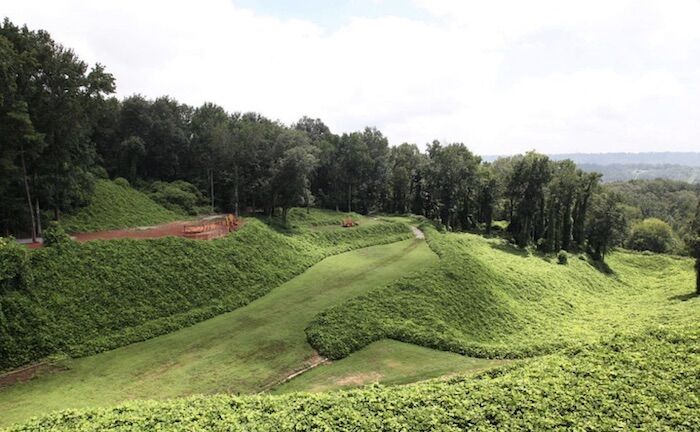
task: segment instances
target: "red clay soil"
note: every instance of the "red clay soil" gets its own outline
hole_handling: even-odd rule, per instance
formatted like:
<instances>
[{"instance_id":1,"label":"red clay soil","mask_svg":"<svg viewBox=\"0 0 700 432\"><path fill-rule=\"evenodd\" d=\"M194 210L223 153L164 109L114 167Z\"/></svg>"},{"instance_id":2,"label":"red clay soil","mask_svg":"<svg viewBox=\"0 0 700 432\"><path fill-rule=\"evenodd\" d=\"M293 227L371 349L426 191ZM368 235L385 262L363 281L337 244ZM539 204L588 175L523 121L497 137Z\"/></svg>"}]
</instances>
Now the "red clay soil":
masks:
<instances>
[{"instance_id":1,"label":"red clay soil","mask_svg":"<svg viewBox=\"0 0 700 432\"><path fill-rule=\"evenodd\" d=\"M61 370L62 368L46 363L39 363L28 366L0 375L0 389L10 386L14 384L27 381L35 377L39 372L48 372Z\"/></svg>"},{"instance_id":2,"label":"red clay soil","mask_svg":"<svg viewBox=\"0 0 700 432\"><path fill-rule=\"evenodd\" d=\"M93 240L107 240L124 238L141 239L151 239L172 236L183 237L208 240L222 236L228 233L228 230L219 230L213 235L194 236L185 234L185 228L198 223L207 224L205 220L200 221L177 221L155 226L133 228L117 230L110 230L81 233L76 233L71 235L77 242L85 242ZM25 245L31 249L43 247L42 243L30 243ZM237 219L235 230L241 227L244 222L242 219Z\"/></svg>"}]
</instances>

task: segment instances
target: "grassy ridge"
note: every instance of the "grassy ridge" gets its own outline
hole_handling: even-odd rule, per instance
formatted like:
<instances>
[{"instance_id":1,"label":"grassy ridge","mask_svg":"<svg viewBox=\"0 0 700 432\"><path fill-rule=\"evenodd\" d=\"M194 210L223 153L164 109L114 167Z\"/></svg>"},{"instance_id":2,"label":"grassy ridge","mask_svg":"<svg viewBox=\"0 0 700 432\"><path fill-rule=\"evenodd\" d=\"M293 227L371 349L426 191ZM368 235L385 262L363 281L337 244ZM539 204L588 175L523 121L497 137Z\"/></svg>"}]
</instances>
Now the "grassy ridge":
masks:
<instances>
[{"instance_id":1,"label":"grassy ridge","mask_svg":"<svg viewBox=\"0 0 700 432\"><path fill-rule=\"evenodd\" d=\"M377 340L388 338L477 357L516 358L548 353L571 344L596 340L602 335L617 331L632 333L647 324L672 319L684 306L671 299L692 292L693 273L691 260L676 257L619 252L610 256L608 260L612 273L601 271L585 260L572 257L566 266L512 248L500 240L491 240L468 234L441 234L427 227L429 245L441 258L440 263L414 276L332 308L318 316L307 329L308 341L322 354L335 359L344 357Z\"/></svg>"},{"instance_id":2,"label":"grassy ridge","mask_svg":"<svg viewBox=\"0 0 700 432\"><path fill-rule=\"evenodd\" d=\"M82 232L117 229L140 226L150 226L186 218L187 216L166 209L143 193L126 185L107 180L98 180L95 185L95 191L88 206L80 209L76 214L66 216L61 220L61 224L67 232Z\"/></svg>"},{"instance_id":3,"label":"grassy ridge","mask_svg":"<svg viewBox=\"0 0 700 432\"><path fill-rule=\"evenodd\" d=\"M297 275L326 256L357 248L411 238L407 225L386 223L346 230L338 230L315 234L318 244L313 243L302 235L290 236L277 233L259 221L251 220L234 235L212 241L196 241L179 238L165 238L154 240L128 240L97 241L37 250L31 254L32 285L29 289L11 291L0 296L0 370L20 365L60 351L74 357L91 354L163 334L237 308L267 293L273 288Z\"/></svg>"},{"instance_id":4,"label":"grassy ridge","mask_svg":"<svg viewBox=\"0 0 700 432\"><path fill-rule=\"evenodd\" d=\"M298 393L281 396L227 396L197 397L160 402L131 402L115 408L81 411L71 410L49 415L8 430L13 432L54 431L134 431L225 430L229 431L270 430L457 431L469 429L488 430L652 430L692 431L700 424L700 384L697 379L700 369L700 327L689 319L684 325L653 329L634 336L615 336L599 344L589 345L486 372L474 377L460 377L393 388L373 387L357 390L316 394Z\"/></svg>"}]
</instances>

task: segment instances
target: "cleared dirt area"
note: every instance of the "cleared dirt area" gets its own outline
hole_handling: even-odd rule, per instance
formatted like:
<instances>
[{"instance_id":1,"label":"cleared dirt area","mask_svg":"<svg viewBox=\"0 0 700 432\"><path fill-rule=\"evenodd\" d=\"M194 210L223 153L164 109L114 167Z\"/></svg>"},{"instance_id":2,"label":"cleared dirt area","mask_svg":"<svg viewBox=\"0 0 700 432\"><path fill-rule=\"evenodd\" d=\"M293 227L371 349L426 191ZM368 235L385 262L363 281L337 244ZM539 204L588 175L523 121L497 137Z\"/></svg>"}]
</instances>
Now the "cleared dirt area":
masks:
<instances>
[{"instance_id":1,"label":"cleared dirt area","mask_svg":"<svg viewBox=\"0 0 700 432\"><path fill-rule=\"evenodd\" d=\"M227 233L229 231L225 231L218 232L216 236L201 236L195 237L187 235L185 228L200 224L206 224L218 218L223 217L223 215L216 215L193 221L177 221L154 226L139 227L123 229L98 231L83 233L77 233L70 235L73 239L79 242L85 242L95 240L108 240L125 238L138 239L151 239L171 236L184 237L198 239L210 239L218 237ZM35 243L23 243L32 250L44 246L40 241ZM237 219L236 229L243 225L243 219Z\"/></svg>"}]
</instances>

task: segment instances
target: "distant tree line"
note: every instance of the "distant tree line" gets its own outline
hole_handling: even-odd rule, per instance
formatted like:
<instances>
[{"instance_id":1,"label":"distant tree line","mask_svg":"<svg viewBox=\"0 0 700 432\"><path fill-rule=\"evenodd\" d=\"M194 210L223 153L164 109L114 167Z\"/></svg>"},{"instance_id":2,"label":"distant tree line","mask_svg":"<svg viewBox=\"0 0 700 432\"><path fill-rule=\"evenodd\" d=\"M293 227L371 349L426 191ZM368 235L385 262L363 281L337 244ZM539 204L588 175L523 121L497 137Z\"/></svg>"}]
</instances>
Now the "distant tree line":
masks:
<instances>
[{"instance_id":1,"label":"distant tree line","mask_svg":"<svg viewBox=\"0 0 700 432\"><path fill-rule=\"evenodd\" d=\"M392 148L381 131L371 127L353 133L335 134L320 120L306 117L288 126L255 113L230 113L210 102L195 108L165 96L152 100L136 95L119 100L111 96L115 88L114 79L100 64L90 68L71 51L54 42L46 32L17 27L6 19L0 28L0 134L3 144L0 153L0 230L5 234L38 233L42 215L55 219L88 203L97 178L122 177L155 193L165 190L161 182L189 182L215 211L259 212L284 218L292 206L313 206L355 212L411 213L426 216L450 230L480 230L488 234L496 227L522 247L533 245L546 252L589 249L595 257L603 258L609 248L624 241L628 214L618 192L601 188L599 174L582 172L571 160L556 161L535 152L485 162L461 143L431 142L423 153L417 145L405 143Z\"/></svg>"}]
</instances>

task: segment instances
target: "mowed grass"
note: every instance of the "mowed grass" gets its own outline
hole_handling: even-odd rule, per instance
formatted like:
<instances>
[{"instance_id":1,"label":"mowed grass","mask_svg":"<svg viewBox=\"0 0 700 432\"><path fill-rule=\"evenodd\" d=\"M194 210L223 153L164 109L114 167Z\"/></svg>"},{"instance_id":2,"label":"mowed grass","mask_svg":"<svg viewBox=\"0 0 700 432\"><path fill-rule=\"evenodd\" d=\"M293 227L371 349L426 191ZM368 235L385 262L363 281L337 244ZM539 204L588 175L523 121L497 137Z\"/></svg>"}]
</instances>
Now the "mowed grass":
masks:
<instances>
[{"instance_id":1,"label":"mowed grass","mask_svg":"<svg viewBox=\"0 0 700 432\"><path fill-rule=\"evenodd\" d=\"M315 392L353 388L375 383L387 385L400 385L448 375L477 371L501 365L507 361L472 358L453 353L434 350L393 340L386 339L375 342L363 349L343 359L319 366L275 388L272 393L276 394L300 391Z\"/></svg>"},{"instance_id":2,"label":"mowed grass","mask_svg":"<svg viewBox=\"0 0 700 432\"><path fill-rule=\"evenodd\" d=\"M313 359L314 351L307 343L304 329L315 315L326 308L390 282L423 267L433 265L438 259L424 241L413 239L381 246L375 246L326 258L299 276L272 290L269 294L237 310L166 335L89 357L65 361L66 371L49 374L0 391L0 425L7 425L58 409L108 406L128 399L159 399L198 394L255 392L272 386Z\"/></svg>"}]
</instances>

